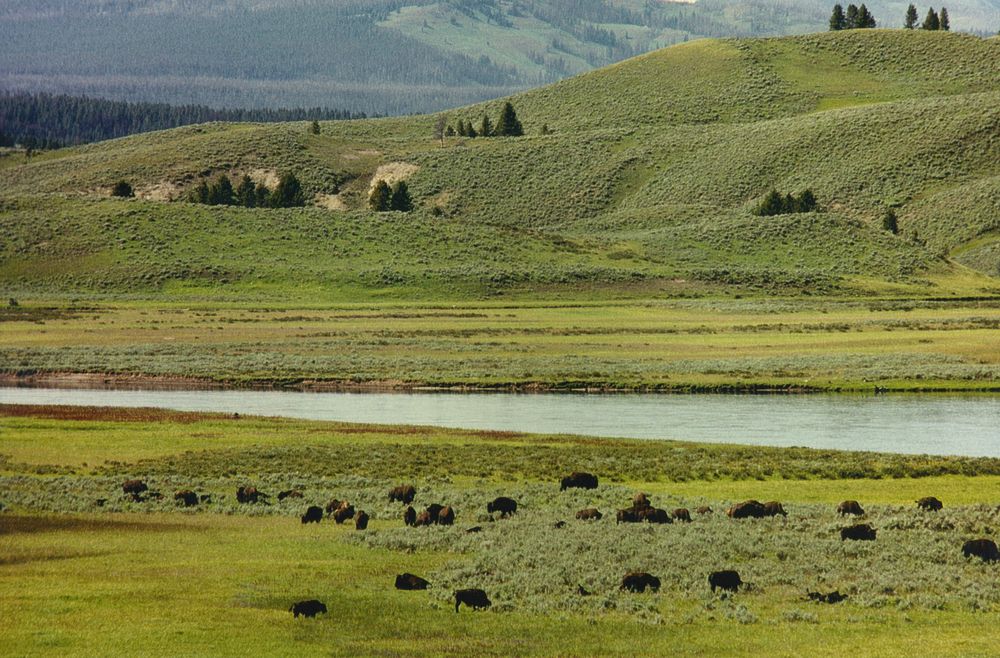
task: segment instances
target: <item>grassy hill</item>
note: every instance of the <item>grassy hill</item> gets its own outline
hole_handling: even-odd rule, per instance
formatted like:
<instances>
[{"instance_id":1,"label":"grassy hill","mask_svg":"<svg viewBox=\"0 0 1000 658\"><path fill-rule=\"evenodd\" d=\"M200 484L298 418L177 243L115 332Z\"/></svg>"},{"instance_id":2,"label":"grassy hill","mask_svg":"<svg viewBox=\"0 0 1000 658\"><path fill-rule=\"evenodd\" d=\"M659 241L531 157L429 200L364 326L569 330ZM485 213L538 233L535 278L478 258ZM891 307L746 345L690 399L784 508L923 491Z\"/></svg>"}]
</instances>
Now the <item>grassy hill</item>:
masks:
<instances>
[{"instance_id":1,"label":"grassy hill","mask_svg":"<svg viewBox=\"0 0 1000 658\"><path fill-rule=\"evenodd\" d=\"M672 47L511 98L528 133L517 139L432 139L435 116L325 123L321 135L310 135L306 124L209 124L121 139L38 156L1 158L0 285L12 294L155 295L165 290L212 288L222 296L309 295L321 288L335 299L365 299L375 295L424 298L602 289L651 291L662 282L687 282L680 287L828 293L994 294L998 270L997 192L1000 178L1000 40L945 33L866 30L761 40L705 40ZM203 177L250 174L264 180L286 170L298 174L317 207L294 210L211 208L176 201ZM374 214L364 208L374 176L391 176L404 171L418 208L410 214ZM750 211L772 187L785 193L813 189L821 212L757 218ZM498 115L500 100L444 113L448 123ZM140 200L108 199L109 186L123 177L135 186ZM880 218L889 207L900 216L900 236L883 231Z\"/></svg>"}]
</instances>

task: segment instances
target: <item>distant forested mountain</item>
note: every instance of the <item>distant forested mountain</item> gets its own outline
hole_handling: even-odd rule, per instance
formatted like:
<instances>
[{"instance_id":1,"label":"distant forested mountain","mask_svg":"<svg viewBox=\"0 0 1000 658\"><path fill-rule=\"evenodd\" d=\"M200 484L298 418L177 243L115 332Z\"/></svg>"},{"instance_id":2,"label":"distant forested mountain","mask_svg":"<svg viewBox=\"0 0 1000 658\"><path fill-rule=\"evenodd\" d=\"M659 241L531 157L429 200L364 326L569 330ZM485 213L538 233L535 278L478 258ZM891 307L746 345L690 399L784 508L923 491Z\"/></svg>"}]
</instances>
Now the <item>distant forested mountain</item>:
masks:
<instances>
[{"instance_id":1,"label":"distant forested mountain","mask_svg":"<svg viewBox=\"0 0 1000 658\"><path fill-rule=\"evenodd\" d=\"M657 0L276 0L5 0L0 8L0 88L216 107L337 107L370 114L396 114L434 110L498 96L576 74L667 45L702 37L779 35L824 30L832 4L826 0L698 0L692 3ZM958 0L947 5L954 29L995 33L1000 26L1000 0ZM881 26L901 26L907 3L891 0L874 0L868 4Z\"/></svg>"},{"instance_id":2,"label":"distant forested mountain","mask_svg":"<svg viewBox=\"0 0 1000 658\"><path fill-rule=\"evenodd\" d=\"M222 110L200 105L172 105L160 103L137 103L42 93L0 93L0 146L11 146L15 143L36 148L54 148L121 137L133 134L214 121L278 122L287 121L356 119L365 118L364 114L320 107L305 109L234 109Z\"/></svg>"}]
</instances>

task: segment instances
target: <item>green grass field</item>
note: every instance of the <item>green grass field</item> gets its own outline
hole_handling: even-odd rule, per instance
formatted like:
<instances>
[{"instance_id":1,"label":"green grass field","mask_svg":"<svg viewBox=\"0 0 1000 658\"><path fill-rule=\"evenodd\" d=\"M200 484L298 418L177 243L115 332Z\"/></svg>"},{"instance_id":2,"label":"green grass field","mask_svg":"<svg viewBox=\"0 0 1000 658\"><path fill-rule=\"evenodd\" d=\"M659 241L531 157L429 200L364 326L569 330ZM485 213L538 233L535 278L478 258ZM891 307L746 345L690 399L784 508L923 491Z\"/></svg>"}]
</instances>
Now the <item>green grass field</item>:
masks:
<instances>
[{"instance_id":1,"label":"green grass field","mask_svg":"<svg viewBox=\"0 0 1000 658\"><path fill-rule=\"evenodd\" d=\"M284 655L321 652L337 655L553 655L767 654L990 655L999 638L994 619L1000 605L998 567L961 557L964 539L996 535L1000 464L997 460L861 454L819 451L370 426L153 411L2 406L0 410L0 622L4 629L3 655L105 654L112 651L164 655ZM689 524L616 526L612 515L642 489L661 507L711 505L716 511ZM458 510L455 527L405 528L399 506L384 499L389 487L404 481L418 486L416 505L445 501ZM332 497L349 499L374 517L366 532L331 523L303 526L297 518L307 504L323 504ZM875 543L840 541L834 505L845 498L860 499L879 534ZM750 498L783 500L788 518L735 521L720 513L730 502ZM265 506L238 505L234 489L248 482L270 493L298 487L306 497ZM730 596L711 595L705 577L710 570L734 567L756 588ZM495 604L488 612L453 612L451 590L469 586L484 587ZM617 584L626 569L647 569L664 581L658 594L620 593ZM558 492L558 478L574 469L590 469L602 478L599 490ZM140 504L124 499L119 486L127 477L140 477L168 497ZM513 495L521 504L515 519L491 521L484 503L499 494ZM312 620L292 619L291 602L314 597L327 603L329 615ZM213 502L188 510L175 506L171 494L182 487L213 495ZM392 586L394 575L408 570L432 582L427 592L398 592ZM848 600L833 607L804 601L806 590L847 592ZM946 503L940 514L919 512L912 500L934 494ZM574 511L592 505L612 516L591 523L573 520Z\"/></svg>"}]
</instances>

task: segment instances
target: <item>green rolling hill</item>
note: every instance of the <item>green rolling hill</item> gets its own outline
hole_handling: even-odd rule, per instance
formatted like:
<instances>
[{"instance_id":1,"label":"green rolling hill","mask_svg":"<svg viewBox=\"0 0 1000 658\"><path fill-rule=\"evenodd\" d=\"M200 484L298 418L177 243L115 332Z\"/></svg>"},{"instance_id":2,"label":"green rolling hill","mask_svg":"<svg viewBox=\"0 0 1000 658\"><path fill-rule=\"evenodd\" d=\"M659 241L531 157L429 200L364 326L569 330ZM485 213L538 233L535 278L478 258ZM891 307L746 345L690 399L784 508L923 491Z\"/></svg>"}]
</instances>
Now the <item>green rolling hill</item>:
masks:
<instances>
[{"instance_id":1,"label":"green rolling hill","mask_svg":"<svg viewBox=\"0 0 1000 658\"><path fill-rule=\"evenodd\" d=\"M356 300L379 298L459 298L498 294L703 294L711 291L828 294L986 295L1000 292L1000 161L1000 40L947 33L865 30L782 38L702 40L668 48L512 97L527 134L522 138L433 139L434 123L497 117L501 100L432 115L323 124L320 136L309 133L307 124L210 124L142 135L40 155L27 162L17 154L0 159L0 290L14 295L158 296L165 293L249 298L274 296ZM273 210L208 207L178 201L203 178L222 174L269 179L293 171L304 182L310 208ZM373 178L405 176L417 206L412 213L371 213L365 207ZM772 187L788 194L811 189L819 200L819 212L759 217L750 212ZM110 199L107 191L120 178L133 183L139 199ZM882 230L881 218L891 207L899 217L899 235Z\"/></svg>"}]
</instances>

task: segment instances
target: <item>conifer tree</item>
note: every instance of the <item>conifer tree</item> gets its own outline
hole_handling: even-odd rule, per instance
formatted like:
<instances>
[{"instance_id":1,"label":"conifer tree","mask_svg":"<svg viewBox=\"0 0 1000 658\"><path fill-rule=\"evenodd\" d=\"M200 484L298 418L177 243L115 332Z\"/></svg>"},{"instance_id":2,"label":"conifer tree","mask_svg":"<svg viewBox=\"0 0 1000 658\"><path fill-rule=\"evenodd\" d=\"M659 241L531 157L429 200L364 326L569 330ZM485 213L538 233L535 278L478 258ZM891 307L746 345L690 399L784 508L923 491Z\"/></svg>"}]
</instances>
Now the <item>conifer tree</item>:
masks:
<instances>
[{"instance_id":1,"label":"conifer tree","mask_svg":"<svg viewBox=\"0 0 1000 658\"><path fill-rule=\"evenodd\" d=\"M861 4L858 9L857 28L876 28L876 21L873 15L870 13L865 4Z\"/></svg>"},{"instance_id":2,"label":"conifer tree","mask_svg":"<svg viewBox=\"0 0 1000 658\"><path fill-rule=\"evenodd\" d=\"M883 217L882 225L884 230L888 231L894 234L898 234L899 230L897 217L894 211L890 208L888 209Z\"/></svg>"},{"instance_id":3,"label":"conifer tree","mask_svg":"<svg viewBox=\"0 0 1000 658\"><path fill-rule=\"evenodd\" d=\"M369 208L376 212L384 212L389 210L392 192L385 180L379 180L371 192L369 199Z\"/></svg>"},{"instance_id":4,"label":"conifer tree","mask_svg":"<svg viewBox=\"0 0 1000 658\"><path fill-rule=\"evenodd\" d=\"M458 122L458 135L463 137L467 136L467 133L464 121L460 119Z\"/></svg>"},{"instance_id":5,"label":"conifer tree","mask_svg":"<svg viewBox=\"0 0 1000 658\"><path fill-rule=\"evenodd\" d=\"M319 135L321 131L319 122L317 120L313 120L310 127L310 133L314 135Z\"/></svg>"},{"instance_id":6,"label":"conifer tree","mask_svg":"<svg viewBox=\"0 0 1000 658\"><path fill-rule=\"evenodd\" d=\"M404 181L400 181L393 187L390 200L389 209L393 211L403 212L407 212L411 211L413 207L411 197L408 191L408 187Z\"/></svg>"},{"instance_id":7,"label":"conifer tree","mask_svg":"<svg viewBox=\"0 0 1000 658\"><path fill-rule=\"evenodd\" d=\"M466 136L473 138L477 138L478 134L470 120L466 124Z\"/></svg>"},{"instance_id":8,"label":"conifer tree","mask_svg":"<svg viewBox=\"0 0 1000 658\"><path fill-rule=\"evenodd\" d=\"M918 20L918 14L916 8L913 4L910 4L907 9L905 18L904 27L905 29L909 29L911 30L915 28Z\"/></svg>"},{"instance_id":9,"label":"conifer tree","mask_svg":"<svg viewBox=\"0 0 1000 658\"><path fill-rule=\"evenodd\" d=\"M493 127L488 116L484 115L481 123L479 131L479 135L484 137L488 137L493 135Z\"/></svg>"},{"instance_id":10,"label":"conifer tree","mask_svg":"<svg viewBox=\"0 0 1000 658\"><path fill-rule=\"evenodd\" d=\"M233 188L230 179L224 173L210 188L209 201L209 205L233 205Z\"/></svg>"},{"instance_id":11,"label":"conifer tree","mask_svg":"<svg viewBox=\"0 0 1000 658\"><path fill-rule=\"evenodd\" d=\"M199 185L190 193L190 202L205 204L209 203L210 195L209 185L205 179L201 179Z\"/></svg>"},{"instance_id":12,"label":"conifer tree","mask_svg":"<svg viewBox=\"0 0 1000 658\"><path fill-rule=\"evenodd\" d=\"M126 180L120 180L113 186L111 195L115 197L129 198L134 196L134 192L132 187Z\"/></svg>"},{"instance_id":13,"label":"conifer tree","mask_svg":"<svg viewBox=\"0 0 1000 658\"><path fill-rule=\"evenodd\" d=\"M259 208L265 208L270 206L271 202L271 192L264 183L256 186L255 193L256 202L255 205Z\"/></svg>"},{"instance_id":14,"label":"conifer tree","mask_svg":"<svg viewBox=\"0 0 1000 658\"><path fill-rule=\"evenodd\" d=\"M256 185L249 175L244 175L237 187L235 193L235 201L237 205L249 208L255 207L257 202L256 191Z\"/></svg>"},{"instance_id":15,"label":"conifer tree","mask_svg":"<svg viewBox=\"0 0 1000 658\"><path fill-rule=\"evenodd\" d=\"M445 136L448 137L453 137L457 134L453 126L449 125L448 125L445 131Z\"/></svg>"},{"instance_id":16,"label":"conifer tree","mask_svg":"<svg viewBox=\"0 0 1000 658\"><path fill-rule=\"evenodd\" d=\"M760 216L768 216L781 214L784 208L785 200L777 190L772 189L755 210L754 213Z\"/></svg>"},{"instance_id":17,"label":"conifer tree","mask_svg":"<svg viewBox=\"0 0 1000 658\"><path fill-rule=\"evenodd\" d=\"M817 201L815 196L811 189L807 189L799 195L796 204L796 212L811 212L817 208Z\"/></svg>"},{"instance_id":18,"label":"conifer tree","mask_svg":"<svg viewBox=\"0 0 1000 658\"><path fill-rule=\"evenodd\" d=\"M846 14L846 29L854 29L860 27L858 20L858 15L859 11L857 6L853 4L850 4L847 9Z\"/></svg>"},{"instance_id":19,"label":"conifer tree","mask_svg":"<svg viewBox=\"0 0 1000 658\"><path fill-rule=\"evenodd\" d=\"M506 102L494 129L494 135L503 137L518 136L523 136L523 127L516 114L515 110L510 102Z\"/></svg>"},{"instance_id":20,"label":"conifer tree","mask_svg":"<svg viewBox=\"0 0 1000 658\"><path fill-rule=\"evenodd\" d=\"M846 19L843 8L840 4L835 4L833 8L831 16L829 20L829 31L838 31L846 28Z\"/></svg>"},{"instance_id":21,"label":"conifer tree","mask_svg":"<svg viewBox=\"0 0 1000 658\"><path fill-rule=\"evenodd\" d=\"M922 29L932 31L939 30L940 26L939 18L932 6L928 11L922 26Z\"/></svg>"},{"instance_id":22,"label":"conifer tree","mask_svg":"<svg viewBox=\"0 0 1000 658\"><path fill-rule=\"evenodd\" d=\"M285 173L281 177L277 186L271 195L270 205L277 208L298 207L305 205L304 195L300 183L295 175L291 173Z\"/></svg>"},{"instance_id":23,"label":"conifer tree","mask_svg":"<svg viewBox=\"0 0 1000 658\"><path fill-rule=\"evenodd\" d=\"M940 30L946 31L950 31L950 21L946 7L942 7L939 13L939 26Z\"/></svg>"}]
</instances>

